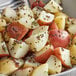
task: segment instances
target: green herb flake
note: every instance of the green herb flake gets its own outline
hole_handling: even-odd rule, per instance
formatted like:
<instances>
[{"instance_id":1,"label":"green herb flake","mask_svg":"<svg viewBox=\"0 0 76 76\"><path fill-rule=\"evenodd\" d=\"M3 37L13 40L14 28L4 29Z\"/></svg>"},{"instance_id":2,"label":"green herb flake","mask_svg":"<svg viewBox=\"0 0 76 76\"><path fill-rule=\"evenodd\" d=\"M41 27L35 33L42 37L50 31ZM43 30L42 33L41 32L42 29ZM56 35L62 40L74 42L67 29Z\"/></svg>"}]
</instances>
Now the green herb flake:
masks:
<instances>
[{"instance_id":1,"label":"green herb flake","mask_svg":"<svg viewBox=\"0 0 76 76\"><path fill-rule=\"evenodd\" d=\"M33 20L32 25L37 26L38 24L35 20L34 22Z\"/></svg>"},{"instance_id":2,"label":"green herb flake","mask_svg":"<svg viewBox=\"0 0 76 76\"><path fill-rule=\"evenodd\" d=\"M76 60L76 57L74 56L73 55L72 59Z\"/></svg>"},{"instance_id":3,"label":"green herb flake","mask_svg":"<svg viewBox=\"0 0 76 76\"><path fill-rule=\"evenodd\" d=\"M43 72L48 74L48 71L45 71Z\"/></svg>"},{"instance_id":4,"label":"green herb flake","mask_svg":"<svg viewBox=\"0 0 76 76\"><path fill-rule=\"evenodd\" d=\"M46 9L50 12L51 12L51 9Z\"/></svg>"},{"instance_id":5,"label":"green herb flake","mask_svg":"<svg viewBox=\"0 0 76 76\"><path fill-rule=\"evenodd\" d=\"M22 48L22 46L19 47Z\"/></svg>"}]
</instances>

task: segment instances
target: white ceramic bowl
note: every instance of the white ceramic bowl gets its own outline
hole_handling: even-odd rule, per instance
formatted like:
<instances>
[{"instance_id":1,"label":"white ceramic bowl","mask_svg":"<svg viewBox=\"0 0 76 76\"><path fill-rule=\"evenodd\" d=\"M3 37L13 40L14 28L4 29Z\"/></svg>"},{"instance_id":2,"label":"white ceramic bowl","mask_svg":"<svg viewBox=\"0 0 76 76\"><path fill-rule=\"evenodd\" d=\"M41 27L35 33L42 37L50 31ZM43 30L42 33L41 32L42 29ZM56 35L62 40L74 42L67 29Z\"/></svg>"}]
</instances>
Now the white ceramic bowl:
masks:
<instances>
[{"instance_id":1,"label":"white ceramic bowl","mask_svg":"<svg viewBox=\"0 0 76 76\"><path fill-rule=\"evenodd\" d=\"M72 69L65 71L55 75L56 76L69 76L69 73L75 71L76 71L76 67L75 65ZM72 75L72 76L76 76L76 75Z\"/></svg>"}]
</instances>

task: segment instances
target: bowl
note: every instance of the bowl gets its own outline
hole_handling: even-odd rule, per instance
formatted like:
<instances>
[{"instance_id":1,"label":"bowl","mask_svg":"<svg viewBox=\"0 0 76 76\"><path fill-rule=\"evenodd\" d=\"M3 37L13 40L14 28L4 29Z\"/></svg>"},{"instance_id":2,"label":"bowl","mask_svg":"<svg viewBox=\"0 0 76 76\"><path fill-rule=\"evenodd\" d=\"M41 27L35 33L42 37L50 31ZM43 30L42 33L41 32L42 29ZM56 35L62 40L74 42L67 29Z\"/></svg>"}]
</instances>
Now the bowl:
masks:
<instances>
[{"instance_id":1,"label":"bowl","mask_svg":"<svg viewBox=\"0 0 76 76\"><path fill-rule=\"evenodd\" d=\"M76 66L73 67L73 68L60 73L53 76L69 76L70 71L71 72L75 72L76 70ZM73 75L71 76L76 76L74 75Z\"/></svg>"}]
</instances>

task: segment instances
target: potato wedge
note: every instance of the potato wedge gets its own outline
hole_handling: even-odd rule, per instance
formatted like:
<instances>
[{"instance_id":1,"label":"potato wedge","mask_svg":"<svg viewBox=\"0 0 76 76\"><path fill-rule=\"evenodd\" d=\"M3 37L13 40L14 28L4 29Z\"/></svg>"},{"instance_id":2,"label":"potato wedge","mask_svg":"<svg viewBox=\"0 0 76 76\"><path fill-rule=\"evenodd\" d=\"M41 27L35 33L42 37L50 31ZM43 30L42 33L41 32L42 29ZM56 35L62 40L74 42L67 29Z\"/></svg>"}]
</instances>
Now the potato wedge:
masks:
<instances>
[{"instance_id":1,"label":"potato wedge","mask_svg":"<svg viewBox=\"0 0 76 76\"><path fill-rule=\"evenodd\" d=\"M72 64L76 64L76 45L74 44L72 45L71 45L69 49L70 49L71 55L71 60Z\"/></svg>"},{"instance_id":2,"label":"potato wedge","mask_svg":"<svg viewBox=\"0 0 76 76\"><path fill-rule=\"evenodd\" d=\"M44 11L42 11L39 16L37 20L38 24L39 22L39 25L43 26L41 25L47 25L51 24L51 23L54 19L54 15L50 13L48 13Z\"/></svg>"},{"instance_id":3,"label":"potato wedge","mask_svg":"<svg viewBox=\"0 0 76 76\"><path fill-rule=\"evenodd\" d=\"M57 23L58 28L64 30L65 28L65 16L57 16L55 19L56 25Z\"/></svg>"},{"instance_id":4,"label":"potato wedge","mask_svg":"<svg viewBox=\"0 0 76 76\"><path fill-rule=\"evenodd\" d=\"M15 71L22 66L24 62L23 61L22 59L16 60L10 59L12 58L8 58L6 59L0 60L0 73L3 74L9 75Z\"/></svg>"},{"instance_id":5,"label":"potato wedge","mask_svg":"<svg viewBox=\"0 0 76 76\"><path fill-rule=\"evenodd\" d=\"M43 26L38 28L33 31L32 35L28 38L25 41L27 44L29 44L32 50L32 51L40 51L45 45L47 43L48 40L48 31L43 29L48 29L48 26ZM42 29L42 28L44 28ZM40 30L41 29L41 30Z\"/></svg>"},{"instance_id":6,"label":"potato wedge","mask_svg":"<svg viewBox=\"0 0 76 76\"><path fill-rule=\"evenodd\" d=\"M31 76L48 76L48 64L43 64L41 65L34 70Z\"/></svg>"},{"instance_id":7,"label":"potato wedge","mask_svg":"<svg viewBox=\"0 0 76 76\"><path fill-rule=\"evenodd\" d=\"M22 6L20 7L16 10L16 11L19 18L25 17L28 16L30 20L33 16L34 18L34 15L31 9L27 6Z\"/></svg>"},{"instance_id":8,"label":"potato wedge","mask_svg":"<svg viewBox=\"0 0 76 76\"><path fill-rule=\"evenodd\" d=\"M36 35L36 34L48 31L48 28L50 27L46 26L41 26L37 28L32 32L32 35Z\"/></svg>"},{"instance_id":9,"label":"potato wedge","mask_svg":"<svg viewBox=\"0 0 76 76\"><path fill-rule=\"evenodd\" d=\"M70 56L70 50L60 47L59 47L54 50L54 54L59 60L60 58L61 63L62 61L63 66L68 67L66 68L71 68L72 66Z\"/></svg>"},{"instance_id":10,"label":"potato wedge","mask_svg":"<svg viewBox=\"0 0 76 76\"><path fill-rule=\"evenodd\" d=\"M32 10L34 14L35 18L38 18L43 9L43 8L36 6L38 7L34 7Z\"/></svg>"},{"instance_id":11,"label":"potato wedge","mask_svg":"<svg viewBox=\"0 0 76 76\"><path fill-rule=\"evenodd\" d=\"M32 51L39 51L44 47L47 42L48 38L48 32L44 32L46 33L42 33L35 35L34 35L29 38L25 40L26 43L30 45Z\"/></svg>"},{"instance_id":12,"label":"potato wedge","mask_svg":"<svg viewBox=\"0 0 76 76\"><path fill-rule=\"evenodd\" d=\"M8 45L9 51L12 57L17 58L21 58L25 56L29 50L29 46L25 43L20 41L15 40L17 39L10 38Z\"/></svg>"},{"instance_id":13,"label":"potato wedge","mask_svg":"<svg viewBox=\"0 0 76 76\"><path fill-rule=\"evenodd\" d=\"M66 26L68 31L69 31L70 34L75 34L76 32L75 27L76 29L76 18L68 18L66 22Z\"/></svg>"},{"instance_id":14,"label":"potato wedge","mask_svg":"<svg viewBox=\"0 0 76 76\"><path fill-rule=\"evenodd\" d=\"M33 12L32 11L28 6L22 6L17 9L17 13L18 17L19 17L18 22L22 24L26 27L30 29L34 29L36 24L36 26L39 26L35 21ZM34 25L32 24L35 23Z\"/></svg>"},{"instance_id":15,"label":"potato wedge","mask_svg":"<svg viewBox=\"0 0 76 76\"><path fill-rule=\"evenodd\" d=\"M36 22L34 18L29 19L29 17L25 16L27 17L20 18L18 21L19 23L30 29L34 29L40 26L39 25L37 22L37 20Z\"/></svg>"},{"instance_id":16,"label":"potato wedge","mask_svg":"<svg viewBox=\"0 0 76 76\"><path fill-rule=\"evenodd\" d=\"M48 64L49 72L49 74L55 74L60 73L62 69L62 65L60 60L55 56L53 55L51 55L49 59L48 59L46 63Z\"/></svg>"},{"instance_id":17,"label":"potato wedge","mask_svg":"<svg viewBox=\"0 0 76 76\"><path fill-rule=\"evenodd\" d=\"M50 48L53 48L49 45L45 45L47 46L44 46L43 50L42 48L41 51L35 53L35 57L34 58L37 62L41 63L45 63L48 59L53 53L52 49Z\"/></svg>"},{"instance_id":18,"label":"potato wedge","mask_svg":"<svg viewBox=\"0 0 76 76\"><path fill-rule=\"evenodd\" d=\"M26 68L20 69L14 72L11 76L30 76L33 70L33 68L31 67Z\"/></svg>"},{"instance_id":19,"label":"potato wedge","mask_svg":"<svg viewBox=\"0 0 76 76\"><path fill-rule=\"evenodd\" d=\"M69 26L68 30L71 34L75 34L76 32L76 28L75 30L76 26L76 25L71 25L73 26Z\"/></svg>"},{"instance_id":20,"label":"potato wedge","mask_svg":"<svg viewBox=\"0 0 76 76\"><path fill-rule=\"evenodd\" d=\"M16 11L9 7L8 7L4 9L2 13L2 17L8 22L11 22L16 20L17 16Z\"/></svg>"},{"instance_id":21,"label":"potato wedge","mask_svg":"<svg viewBox=\"0 0 76 76\"><path fill-rule=\"evenodd\" d=\"M45 10L49 12L55 13L61 11L59 10L63 10L63 8L57 3L53 0L50 0L49 3L47 3L44 7Z\"/></svg>"}]
</instances>

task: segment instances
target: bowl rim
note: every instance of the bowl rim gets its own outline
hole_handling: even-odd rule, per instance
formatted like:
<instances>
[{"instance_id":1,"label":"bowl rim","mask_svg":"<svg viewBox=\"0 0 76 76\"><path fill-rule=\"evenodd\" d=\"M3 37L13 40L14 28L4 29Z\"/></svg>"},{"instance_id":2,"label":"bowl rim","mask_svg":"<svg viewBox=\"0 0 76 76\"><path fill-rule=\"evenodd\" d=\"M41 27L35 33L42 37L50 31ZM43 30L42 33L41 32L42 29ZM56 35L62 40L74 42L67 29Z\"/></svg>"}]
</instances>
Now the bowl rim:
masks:
<instances>
[{"instance_id":1,"label":"bowl rim","mask_svg":"<svg viewBox=\"0 0 76 76\"><path fill-rule=\"evenodd\" d=\"M74 66L74 67L70 69L65 71L58 74L50 75L51 76L59 76L64 75L68 73L76 70L76 66Z\"/></svg>"}]
</instances>

